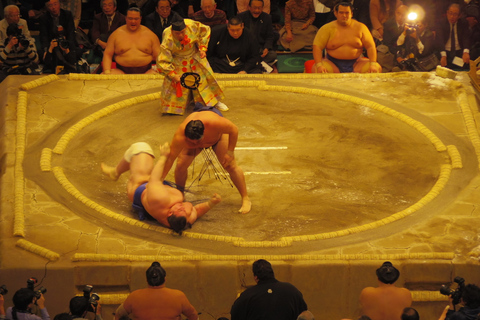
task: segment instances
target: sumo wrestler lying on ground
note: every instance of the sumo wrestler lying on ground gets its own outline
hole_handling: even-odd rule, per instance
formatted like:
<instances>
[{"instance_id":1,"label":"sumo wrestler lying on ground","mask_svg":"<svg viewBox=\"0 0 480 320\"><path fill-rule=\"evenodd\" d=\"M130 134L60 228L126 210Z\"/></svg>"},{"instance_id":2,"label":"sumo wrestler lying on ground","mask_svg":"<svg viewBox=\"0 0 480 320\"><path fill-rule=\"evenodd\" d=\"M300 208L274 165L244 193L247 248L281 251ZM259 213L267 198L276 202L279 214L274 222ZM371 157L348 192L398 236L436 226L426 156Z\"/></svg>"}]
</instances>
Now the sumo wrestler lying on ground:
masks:
<instances>
[{"instance_id":1,"label":"sumo wrestler lying on ground","mask_svg":"<svg viewBox=\"0 0 480 320\"><path fill-rule=\"evenodd\" d=\"M184 197L182 192L162 181L161 178L167 158L170 153L170 148L168 142L160 147L160 156L158 161L154 166L154 156L152 148L146 142L138 142L131 145L125 153L123 158L115 168L101 163L102 172L113 180L117 180L122 173L130 170L130 174L127 186L127 196L132 203L132 207L137 211L141 220L148 214L165 226L170 228L179 233L188 228L199 218L209 211L210 209L221 201L221 196L215 193L208 201L194 206L189 202L184 202Z\"/></svg>"}]
</instances>

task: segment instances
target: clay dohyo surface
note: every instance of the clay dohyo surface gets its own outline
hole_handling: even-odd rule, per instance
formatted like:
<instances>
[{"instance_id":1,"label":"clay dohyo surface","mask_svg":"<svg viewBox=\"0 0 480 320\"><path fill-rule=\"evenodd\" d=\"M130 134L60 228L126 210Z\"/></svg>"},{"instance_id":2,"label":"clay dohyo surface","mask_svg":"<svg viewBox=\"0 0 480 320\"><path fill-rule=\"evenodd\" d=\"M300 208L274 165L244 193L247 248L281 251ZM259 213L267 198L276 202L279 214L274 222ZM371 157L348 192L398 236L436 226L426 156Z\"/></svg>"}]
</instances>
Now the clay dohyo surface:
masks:
<instances>
[{"instance_id":1,"label":"clay dohyo surface","mask_svg":"<svg viewBox=\"0 0 480 320\"><path fill-rule=\"evenodd\" d=\"M63 78L28 91L25 158L23 165L25 180L25 239L65 257L78 253L149 255L230 254L301 254L451 252L465 255L475 250L478 213L476 207L478 161L457 96L462 83L438 78L431 74L388 77L288 79L271 77L263 80L269 85L286 87L283 91L263 89L257 85L225 85L226 103L231 109L223 115L238 126L240 134L235 154L238 163L244 171L253 207L248 215L239 215L240 196L227 180L217 179L211 168L198 180L205 162L201 155L191 169L188 181L191 185L185 199L195 203L206 200L214 192L221 194L224 201L193 225L191 233L218 237L219 241L206 237L177 236L123 223L104 215L80 202L62 187L51 171L40 170L40 156L45 148L54 149L59 140L72 126L107 106L139 96L158 92L162 80L114 80L82 81ZM117 214L136 219L125 193L127 173L115 182L102 177L99 163L116 164L130 144L139 141L149 142L158 155L158 145L170 140L184 116L161 115L158 101L152 100L120 109L92 122L72 137L62 155L52 154L52 167L61 168L69 182L85 197ZM344 236L295 242L272 248L264 248L262 242L274 242L286 237L307 236L357 228L389 217L418 203L436 187L444 165L451 165L451 155L445 151L439 151L428 137L411 124L389 114L352 101L303 93L287 88L320 89L378 103L421 123L446 145L455 145L461 157L462 168L452 169L447 182L433 199L405 217L375 228ZM12 162L8 162L2 185L2 221L13 221L12 205L13 189L5 187L14 179ZM8 91L6 132L10 139L15 133L15 106L18 87L13 86ZM473 117L478 116L473 91L463 78ZM232 237L256 244L252 247L237 245L221 237ZM11 239L11 223L5 223L2 234ZM6 141L7 153L14 150L14 138ZM4 246L13 246L13 241L5 241ZM173 170L166 179L173 181ZM154 221L146 221L152 226L159 225Z\"/></svg>"}]
</instances>

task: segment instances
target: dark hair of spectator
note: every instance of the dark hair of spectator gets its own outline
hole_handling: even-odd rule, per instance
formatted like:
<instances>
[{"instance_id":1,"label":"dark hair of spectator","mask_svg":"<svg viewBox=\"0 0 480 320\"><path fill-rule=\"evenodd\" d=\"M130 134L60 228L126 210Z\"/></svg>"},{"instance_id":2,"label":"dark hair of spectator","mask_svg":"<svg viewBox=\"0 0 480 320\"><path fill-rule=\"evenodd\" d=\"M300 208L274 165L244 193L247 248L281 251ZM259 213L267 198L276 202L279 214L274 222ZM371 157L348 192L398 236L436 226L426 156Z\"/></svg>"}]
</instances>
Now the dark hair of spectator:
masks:
<instances>
[{"instance_id":1,"label":"dark hair of spectator","mask_svg":"<svg viewBox=\"0 0 480 320\"><path fill-rule=\"evenodd\" d=\"M370 317L366 315L363 315L359 317L358 320L371 320L371 318Z\"/></svg>"},{"instance_id":2,"label":"dark hair of spectator","mask_svg":"<svg viewBox=\"0 0 480 320\"><path fill-rule=\"evenodd\" d=\"M158 7L160 1L168 1L168 2L171 8L172 5L171 0L157 0L156 3L156 7Z\"/></svg>"},{"instance_id":3,"label":"dark hair of spectator","mask_svg":"<svg viewBox=\"0 0 480 320\"><path fill-rule=\"evenodd\" d=\"M71 320L74 318L68 313L60 313L55 316L53 320Z\"/></svg>"},{"instance_id":4,"label":"dark hair of spectator","mask_svg":"<svg viewBox=\"0 0 480 320\"><path fill-rule=\"evenodd\" d=\"M264 1L262 0L249 0L249 7L250 5L251 7L252 1L258 1L262 2L262 6L264 3Z\"/></svg>"},{"instance_id":5,"label":"dark hair of spectator","mask_svg":"<svg viewBox=\"0 0 480 320\"><path fill-rule=\"evenodd\" d=\"M387 261L385 262L384 262L382 266L376 270L376 274L378 278L379 281L386 284L392 284L398 279L400 274L398 270L393 266L391 262Z\"/></svg>"},{"instance_id":6,"label":"dark hair of spectator","mask_svg":"<svg viewBox=\"0 0 480 320\"><path fill-rule=\"evenodd\" d=\"M85 297L81 296L76 296L71 299L69 305L70 313L77 318L83 318L83 316L87 310L89 306L89 302L88 301Z\"/></svg>"},{"instance_id":7,"label":"dark hair of spectator","mask_svg":"<svg viewBox=\"0 0 480 320\"><path fill-rule=\"evenodd\" d=\"M419 320L420 318L418 313L416 309L409 307L408 307L404 309L402 314L401 316L401 320Z\"/></svg>"},{"instance_id":8,"label":"dark hair of spectator","mask_svg":"<svg viewBox=\"0 0 480 320\"><path fill-rule=\"evenodd\" d=\"M192 120L186 125L185 130L185 136L189 139L194 140L198 140L202 138L204 133L204 126L202 121L198 120Z\"/></svg>"},{"instance_id":9,"label":"dark hair of spectator","mask_svg":"<svg viewBox=\"0 0 480 320\"><path fill-rule=\"evenodd\" d=\"M272 268L271 264L267 261L263 259L259 259L253 263L252 268L253 274L260 280L264 280L273 279L275 278L273 269Z\"/></svg>"},{"instance_id":10,"label":"dark hair of spectator","mask_svg":"<svg viewBox=\"0 0 480 320\"><path fill-rule=\"evenodd\" d=\"M117 0L113 0L114 6L115 7L117 7ZM103 5L105 1L106 0L101 0L101 6L103 6Z\"/></svg>"},{"instance_id":11,"label":"dark hair of spectator","mask_svg":"<svg viewBox=\"0 0 480 320\"><path fill-rule=\"evenodd\" d=\"M458 9L459 10L461 9L460 5L457 3L451 3L448 7L447 11L454 7Z\"/></svg>"},{"instance_id":12,"label":"dark hair of spectator","mask_svg":"<svg viewBox=\"0 0 480 320\"><path fill-rule=\"evenodd\" d=\"M232 18L228 20L228 21L227 25L230 26L235 26L240 25L244 22L237 16L236 16Z\"/></svg>"},{"instance_id":13,"label":"dark hair of spectator","mask_svg":"<svg viewBox=\"0 0 480 320\"><path fill-rule=\"evenodd\" d=\"M33 291L27 288L22 288L18 290L17 290L12 298L15 309L20 310L27 310L30 303L32 303L34 299L35 295Z\"/></svg>"},{"instance_id":14,"label":"dark hair of spectator","mask_svg":"<svg viewBox=\"0 0 480 320\"><path fill-rule=\"evenodd\" d=\"M466 285L464 290L462 294L462 298L466 306L473 309L480 307L480 289L477 285L473 284L469 284L467 285Z\"/></svg>"},{"instance_id":15,"label":"dark hair of spectator","mask_svg":"<svg viewBox=\"0 0 480 320\"><path fill-rule=\"evenodd\" d=\"M147 269L146 273L147 283L151 286L159 286L165 283L166 271L161 266L159 262L153 262L151 266Z\"/></svg>"}]
</instances>

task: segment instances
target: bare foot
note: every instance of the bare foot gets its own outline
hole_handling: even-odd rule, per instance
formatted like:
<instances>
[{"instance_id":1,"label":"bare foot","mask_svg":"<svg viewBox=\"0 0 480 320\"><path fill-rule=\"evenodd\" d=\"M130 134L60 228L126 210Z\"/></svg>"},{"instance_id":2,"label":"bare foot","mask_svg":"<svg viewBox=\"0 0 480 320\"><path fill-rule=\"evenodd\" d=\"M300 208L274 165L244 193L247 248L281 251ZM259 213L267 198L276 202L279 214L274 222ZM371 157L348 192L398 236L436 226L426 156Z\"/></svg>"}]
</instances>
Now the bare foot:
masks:
<instances>
[{"instance_id":1,"label":"bare foot","mask_svg":"<svg viewBox=\"0 0 480 320\"><path fill-rule=\"evenodd\" d=\"M111 179L115 181L118 180L119 176L117 172L116 171L116 167L112 167L107 165L103 163L101 163L101 168L103 173Z\"/></svg>"},{"instance_id":2,"label":"bare foot","mask_svg":"<svg viewBox=\"0 0 480 320\"><path fill-rule=\"evenodd\" d=\"M217 193L216 193L211 197L210 201L211 201L213 205L215 205L221 202L221 200L222 200L220 195Z\"/></svg>"},{"instance_id":3,"label":"bare foot","mask_svg":"<svg viewBox=\"0 0 480 320\"><path fill-rule=\"evenodd\" d=\"M242 206L239 211L241 214L245 214L249 212L250 212L251 208L251 202L248 197L247 197L242 200Z\"/></svg>"}]
</instances>

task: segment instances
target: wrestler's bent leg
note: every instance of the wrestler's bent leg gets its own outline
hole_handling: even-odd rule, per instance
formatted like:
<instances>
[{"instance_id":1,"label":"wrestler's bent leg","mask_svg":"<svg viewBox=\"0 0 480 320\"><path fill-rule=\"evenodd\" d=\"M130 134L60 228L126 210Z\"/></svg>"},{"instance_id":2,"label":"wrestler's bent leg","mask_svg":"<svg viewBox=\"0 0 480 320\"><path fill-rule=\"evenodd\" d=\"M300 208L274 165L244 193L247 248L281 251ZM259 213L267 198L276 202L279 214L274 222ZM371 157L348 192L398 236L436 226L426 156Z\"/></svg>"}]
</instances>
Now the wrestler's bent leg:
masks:
<instances>
[{"instance_id":1,"label":"wrestler's bent leg","mask_svg":"<svg viewBox=\"0 0 480 320\"><path fill-rule=\"evenodd\" d=\"M327 70L327 73L338 73L340 72L338 68L335 64L330 61L326 59L323 59L321 63L323 67ZM317 67L315 63L312 67L311 72L312 73L317 73Z\"/></svg>"},{"instance_id":2,"label":"wrestler's bent leg","mask_svg":"<svg viewBox=\"0 0 480 320\"><path fill-rule=\"evenodd\" d=\"M244 174L242 169L237 165L235 159L228 165L224 166L225 170L229 173L231 179L234 184L239 192L242 198L242 205L239 211L240 213L244 214L248 213L251 209L251 202L248 196ZM221 139L216 145L215 152L220 163L224 164L225 155L228 149L228 135L224 134Z\"/></svg>"},{"instance_id":3,"label":"wrestler's bent leg","mask_svg":"<svg viewBox=\"0 0 480 320\"><path fill-rule=\"evenodd\" d=\"M126 171L130 170L130 164L133 156L142 153L150 154L153 158L154 156L151 146L144 142L138 142L131 145L124 154L124 156L121 160L116 167L109 166L101 162L101 166L103 173L113 180L116 181L122 173L126 172Z\"/></svg>"},{"instance_id":4,"label":"wrestler's bent leg","mask_svg":"<svg viewBox=\"0 0 480 320\"><path fill-rule=\"evenodd\" d=\"M369 58L361 58L355 63L354 68L354 72L357 73L370 73L370 70L371 64L375 64L378 74L382 72L382 68L378 62L369 62L371 61L367 59Z\"/></svg>"},{"instance_id":5,"label":"wrestler's bent leg","mask_svg":"<svg viewBox=\"0 0 480 320\"><path fill-rule=\"evenodd\" d=\"M195 158L197 154L202 151L199 149L183 149L179 155L177 159L177 163L175 169L175 181L176 185L182 188L185 188L187 178L188 174L188 168Z\"/></svg>"}]
</instances>

